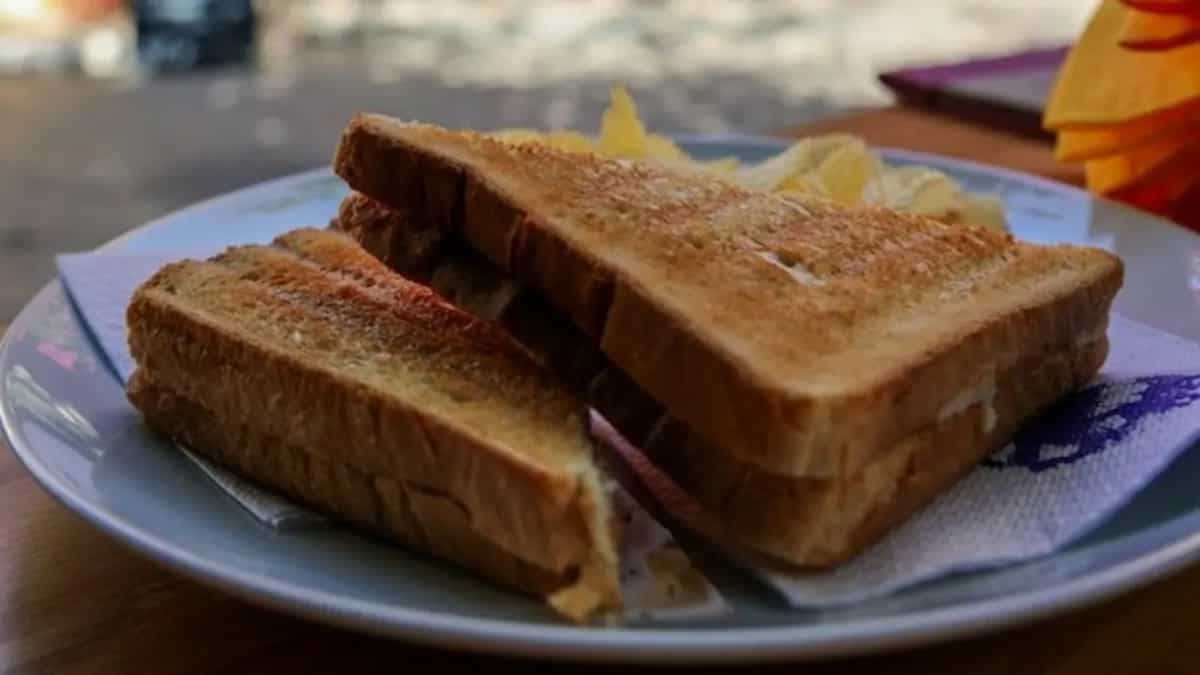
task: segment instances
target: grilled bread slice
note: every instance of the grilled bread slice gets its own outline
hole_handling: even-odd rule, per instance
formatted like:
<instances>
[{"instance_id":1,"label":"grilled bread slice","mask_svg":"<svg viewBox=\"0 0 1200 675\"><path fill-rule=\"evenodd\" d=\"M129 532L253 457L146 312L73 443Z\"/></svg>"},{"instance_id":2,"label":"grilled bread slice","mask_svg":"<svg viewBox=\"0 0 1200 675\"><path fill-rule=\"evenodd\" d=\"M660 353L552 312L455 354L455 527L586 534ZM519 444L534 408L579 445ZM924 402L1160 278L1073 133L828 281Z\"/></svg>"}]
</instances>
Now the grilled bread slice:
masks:
<instances>
[{"instance_id":1,"label":"grilled bread slice","mask_svg":"<svg viewBox=\"0 0 1200 675\"><path fill-rule=\"evenodd\" d=\"M1104 336L1040 356L997 375L996 380L958 403L960 408L939 422L902 439L860 470L844 477L816 478L772 474L708 443L685 424L671 417L604 357L579 329L534 292L521 287L453 234L441 234L357 192L344 199L331 226L351 234L388 265L434 287L444 296L475 315L499 322L550 370L598 409L616 428L710 511L723 540L799 567L825 567L848 560L945 489L985 456L1005 444L1020 424L1069 391L1087 382L1104 360L1107 346Z\"/></svg>"},{"instance_id":2,"label":"grilled bread slice","mask_svg":"<svg viewBox=\"0 0 1200 675\"><path fill-rule=\"evenodd\" d=\"M643 391L715 446L770 473L809 477L851 476L920 430L936 425L970 395L1011 371L1104 335L1110 303L1123 280L1120 261L1104 251L1080 247L1031 245L982 227L952 225L882 209L847 209L816 201L806 203L655 165L567 153L539 145L511 145L477 134L361 114L344 130L334 167L351 187L435 230L454 232L508 276L543 295Z\"/></svg>"},{"instance_id":3,"label":"grilled bread slice","mask_svg":"<svg viewBox=\"0 0 1200 675\"><path fill-rule=\"evenodd\" d=\"M385 536L459 564L507 585L545 596L560 611L581 621L619 606L615 533L603 480L594 464L585 407L531 360L523 349L497 328L457 310L428 289L397 276L342 233L301 229L279 238L273 246L235 247L209 261L186 261L166 266L136 292L127 314L131 351L138 365L128 395L150 425L253 480Z\"/></svg>"}]
</instances>

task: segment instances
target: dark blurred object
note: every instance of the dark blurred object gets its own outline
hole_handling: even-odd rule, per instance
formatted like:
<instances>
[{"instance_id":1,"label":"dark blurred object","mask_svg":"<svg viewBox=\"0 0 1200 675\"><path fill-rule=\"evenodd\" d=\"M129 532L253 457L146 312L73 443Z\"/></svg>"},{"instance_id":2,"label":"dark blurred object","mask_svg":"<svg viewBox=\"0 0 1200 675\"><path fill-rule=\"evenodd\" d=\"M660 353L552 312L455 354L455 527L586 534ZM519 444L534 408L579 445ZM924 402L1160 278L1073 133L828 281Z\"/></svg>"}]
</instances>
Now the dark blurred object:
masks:
<instances>
[{"instance_id":1,"label":"dark blurred object","mask_svg":"<svg viewBox=\"0 0 1200 675\"><path fill-rule=\"evenodd\" d=\"M180 72L221 65L249 63L254 57L257 22L252 0L134 0L133 7L137 38L137 52L142 65L151 72Z\"/></svg>"},{"instance_id":2,"label":"dark blurred object","mask_svg":"<svg viewBox=\"0 0 1200 675\"><path fill-rule=\"evenodd\" d=\"M1065 47L1028 51L1003 57L982 59L953 64L905 69L880 75L880 81L895 92L904 104L1029 137L1052 140L1054 135L1042 128L1043 111L1058 70L1066 54Z\"/></svg>"}]
</instances>

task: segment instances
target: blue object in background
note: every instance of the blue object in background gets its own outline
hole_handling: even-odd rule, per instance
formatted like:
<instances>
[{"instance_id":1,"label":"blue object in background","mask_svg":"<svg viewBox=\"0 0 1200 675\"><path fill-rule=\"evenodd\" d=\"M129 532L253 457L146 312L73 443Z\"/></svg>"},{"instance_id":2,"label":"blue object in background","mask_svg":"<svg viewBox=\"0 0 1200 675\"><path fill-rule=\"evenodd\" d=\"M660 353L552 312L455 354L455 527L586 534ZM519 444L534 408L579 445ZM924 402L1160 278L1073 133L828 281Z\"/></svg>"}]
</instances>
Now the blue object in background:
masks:
<instances>
[{"instance_id":1,"label":"blue object in background","mask_svg":"<svg viewBox=\"0 0 1200 675\"><path fill-rule=\"evenodd\" d=\"M135 0L132 4L136 23L138 56L143 66L154 72L187 71L205 67L248 62L253 59L257 22L252 0Z\"/></svg>"}]
</instances>

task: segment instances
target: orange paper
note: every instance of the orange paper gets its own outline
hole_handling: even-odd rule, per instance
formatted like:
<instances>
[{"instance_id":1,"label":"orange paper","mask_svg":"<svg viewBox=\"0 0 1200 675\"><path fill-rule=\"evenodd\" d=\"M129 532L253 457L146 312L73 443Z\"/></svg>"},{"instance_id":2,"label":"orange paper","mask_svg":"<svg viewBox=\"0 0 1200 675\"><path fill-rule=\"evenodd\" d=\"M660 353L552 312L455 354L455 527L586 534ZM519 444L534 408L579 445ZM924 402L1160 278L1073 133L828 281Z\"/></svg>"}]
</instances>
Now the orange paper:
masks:
<instances>
[{"instance_id":1,"label":"orange paper","mask_svg":"<svg viewBox=\"0 0 1200 675\"><path fill-rule=\"evenodd\" d=\"M1159 51L1129 51L1117 44L1130 11L1116 0L1105 0L1092 19L1082 38L1071 51L1062 69L1048 105L1044 121L1046 127L1055 130L1074 126L1117 124L1200 99L1200 44L1196 43L1174 49Z\"/></svg>"},{"instance_id":2,"label":"orange paper","mask_svg":"<svg viewBox=\"0 0 1200 675\"><path fill-rule=\"evenodd\" d=\"M1158 182L1165 184L1193 170L1200 155L1200 132L1194 132L1182 137L1170 137L1144 146L1134 151L1087 162L1085 166L1085 175L1088 189L1100 193L1108 193L1137 184L1147 185Z\"/></svg>"},{"instance_id":3,"label":"orange paper","mask_svg":"<svg viewBox=\"0 0 1200 675\"><path fill-rule=\"evenodd\" d=\"M1200 99L1174 108L1159 111L1118 124L1102 126L1088 125L1066 127L1058 132L1054 156L1061 161L1077 161L1097 158L1122 152L1168 135L1186 133L1194 126L1200 126Z\"/></svg>"},{"instance_id":4,"label":"orange paper","mask_svg":"<svg viewBox=\"0 0 1200 675\"><path fill-rule=\"evenodd\" d=\"M1122 0L1123 4L1131 9L1143 12L1162 14L1177 14L1200 13L1200 3L1196 0Z\"/></svg>"},{"instance_id":5,"label":"orange paper","mask_svg":"<svg viewBox=\"0 0 1200 675\"><path fill-rule=\"evenodd\" d=\"M1176 48L1200 40L1200 14L1156 14L1134 11L1127 14L1119 42L1122 47L1133 50L1159 50Z\"/></svg>"},{"instance_id":6,"label":"orange paper","mask_svg":"<svg viewBox=\"0 0 1200 675\"><path fill-rule=\"evenodd\" d=\"M1192 157L1187 160L1191 166L1178 166L1186 162L1172 162L1174 170L1160 171L1146 180L1140 181L1110 193L1110 197L1151 212L1166 216L1180 223L1193 227L1200 225L1200 210L1196 210L1200 203L1200 164L1196 161L1199 157Z\"/></svg>"}]
</instances>

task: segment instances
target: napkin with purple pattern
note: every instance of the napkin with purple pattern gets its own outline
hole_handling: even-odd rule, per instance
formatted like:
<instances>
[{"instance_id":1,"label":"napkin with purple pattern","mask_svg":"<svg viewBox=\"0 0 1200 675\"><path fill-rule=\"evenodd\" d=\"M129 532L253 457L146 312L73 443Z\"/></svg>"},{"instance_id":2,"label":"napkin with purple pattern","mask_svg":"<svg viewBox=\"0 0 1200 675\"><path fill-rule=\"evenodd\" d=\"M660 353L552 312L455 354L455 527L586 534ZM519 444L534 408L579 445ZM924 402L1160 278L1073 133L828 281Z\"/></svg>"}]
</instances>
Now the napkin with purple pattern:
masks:
<instances>
[{"instance_id":1,"label":"napkin with purple pattern","mask_svg":"<svg viewBox=\"0 0 1200 675\"><path fill-rule=\"evenodd\" d=\"M625 523L620 543L622 567L621 572L622 592L627 614L662 620L698 619L727 613L730 608L718 591L693 565L668 532L620 486L614 486L613 499L614 515ZM120 380L127 381L135 368L126 344L125 310L136 287L166 263L184 256L155 254L95 253L64 255L58 258L60 277L86 327ZM323 520L322 516L250 483L180 446L180 450L216 485L264 524L282 530L308 527Z\"/></svg>"},{"instance_id":2,"label":"napkin with purple pattern","mask_svg":"<svg viewBox=\"0 0 1200 675\"><path fill-rule=\"evenodd\" d=\"M1097 380L1024 428L1008 446L857 559L833 571L808 574L786 573L742 561L748 568L795 606L825 607L861 601L955 572L984 569L1028 560L1060 550L1094 529L1134 496L1198 439L1200 428L1200 345L1113 315L1110 329L1111 355ZM134 287L165 262L179 256L108 253L66 255L58 259L60 275L79 313L120 378L127 378L133 368L125 344L124 311ZM622 442L600 419L594 426L599 435L608 436L654 497L683 524L703 521L703 511L632 448ZM238 500L266 521L279 525L302 523L313 515L281 500L247 489L249 496ZM232 493L246 485L210 466L214 479Z\"/></svg>"}]
</instances>

